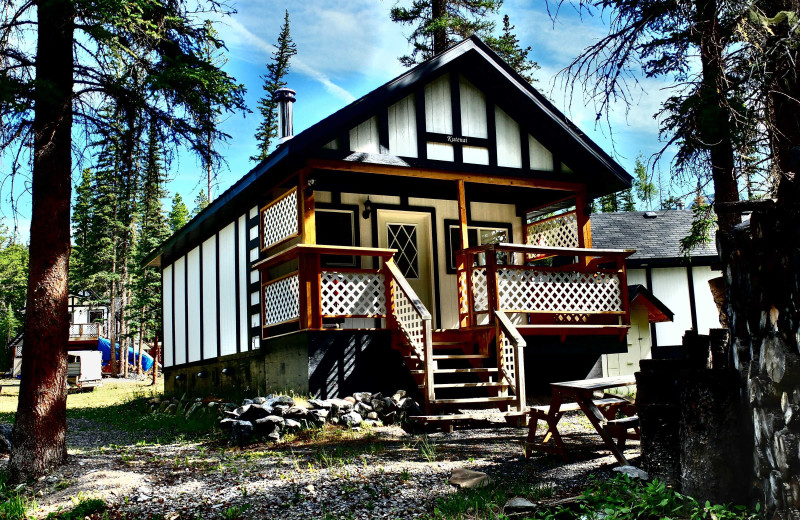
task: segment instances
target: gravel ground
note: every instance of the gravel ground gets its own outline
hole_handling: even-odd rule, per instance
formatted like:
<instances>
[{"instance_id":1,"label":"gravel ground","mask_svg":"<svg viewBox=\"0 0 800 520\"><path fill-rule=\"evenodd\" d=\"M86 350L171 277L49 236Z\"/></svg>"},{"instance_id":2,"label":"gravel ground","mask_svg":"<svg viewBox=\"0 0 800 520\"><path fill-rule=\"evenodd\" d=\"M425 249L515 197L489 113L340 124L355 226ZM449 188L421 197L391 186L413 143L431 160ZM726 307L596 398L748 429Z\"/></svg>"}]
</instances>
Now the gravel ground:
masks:
<instances>
[{"instance_id":1,"label":"gravel ground","mask_svg":"<svg viewBox=\"0 0 800 520\"><path fill-rule=\"evenodd\" d=\"M278 445L259 443L243 449L229 448L219 440L180 444L144 445L130 434L111 430L90 421L69 419L70 456L69 463L35 485L40 518L60 507L70 507L78 494L101 497L120 510L145 518L160 514L169 520L180 518L226 518L235 508L246 509L240 518L312 519L321 518L415 518L432 513L436 501L457 491L448 482L452 470L460 467L486 472L495 480L552 486L556 496L568 496L582 490L591 474L609 474L615 462L583 415L569 414L562 421L560 428L570 449L570 464L550 455L537 454L525 460L521 443L527 431L499 423L447 433L432 433L427 437L436 450L436 459L430 462L419 449L422 437L411 435L396 427L384 427L349 435L335 442L301 441ZM639 442L631 441L625 454L630 458L638 457Z\"/></svg>"}]
</instances>

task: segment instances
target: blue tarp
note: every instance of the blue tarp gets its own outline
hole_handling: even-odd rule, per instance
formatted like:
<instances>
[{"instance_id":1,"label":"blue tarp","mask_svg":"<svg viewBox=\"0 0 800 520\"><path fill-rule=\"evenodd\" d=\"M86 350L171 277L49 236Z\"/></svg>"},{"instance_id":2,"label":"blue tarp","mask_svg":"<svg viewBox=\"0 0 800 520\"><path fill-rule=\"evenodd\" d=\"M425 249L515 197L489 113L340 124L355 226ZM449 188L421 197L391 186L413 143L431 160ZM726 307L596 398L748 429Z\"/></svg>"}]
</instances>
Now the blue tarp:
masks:
<instances>
[{"instance_id":1,"label":"blue tarp","mask_svg":"<svg viewBox=\"0 0 800 520\"><path fill-rule=\"evenodd\" d=\"M109 339L100 338L98 342L98 349L102 354L102 365L107 366L110 361L110 350L111 348ZM144 352L142 354L142 368L145 372L152 367L154 359L148 354ZM128 362L133 365L135 365L135 361L137 354L132 347L128 347ZM118 357L120 347L118 343L115 346L115 353Z\"/></svg>"}]
</instances>

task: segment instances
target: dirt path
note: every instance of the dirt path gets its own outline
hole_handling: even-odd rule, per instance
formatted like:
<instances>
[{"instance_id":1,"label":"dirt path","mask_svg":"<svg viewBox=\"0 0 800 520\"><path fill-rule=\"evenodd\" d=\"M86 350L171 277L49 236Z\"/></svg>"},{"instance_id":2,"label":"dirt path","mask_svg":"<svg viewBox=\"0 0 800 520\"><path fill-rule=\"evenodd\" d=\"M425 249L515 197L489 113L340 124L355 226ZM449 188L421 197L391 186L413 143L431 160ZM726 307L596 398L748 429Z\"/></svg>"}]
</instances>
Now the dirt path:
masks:
<instances>
[{"instance_id":1,"label":"dirt path","mask_svg":"<svg viewBox=\"0 0 800 520\"><path fill-rule=\"evenodd\" d=\"M609 473L616 461L603 449L599 438L578 415L562 422L573 462L565 465L560 459L539 454L526 461L521 444L525 431L498 425L490 428L431 434L424 442L422 437L409 435L397 427L375 428L326 445L314 439L279 445L257 444L244 449L230 449L219 440L165 444L145 444L128 433L113 431L87 420L70 419L69 432L70 462L35 485L40 518L60 507L69 508L78 495L99 497L123 511L145 518L160 514L166 518L222 518L243 510L242 518L316 519L331 514L335 518L414 518L432 512L437 500L456 491L447 481L453 469L463 467L488 473L492 478L529 485L553 486L556 495L567 495L584 486L590 473ZM638 443L632 442L626 453L631 457L638 456Z\"/></svg>"}]
</instances>

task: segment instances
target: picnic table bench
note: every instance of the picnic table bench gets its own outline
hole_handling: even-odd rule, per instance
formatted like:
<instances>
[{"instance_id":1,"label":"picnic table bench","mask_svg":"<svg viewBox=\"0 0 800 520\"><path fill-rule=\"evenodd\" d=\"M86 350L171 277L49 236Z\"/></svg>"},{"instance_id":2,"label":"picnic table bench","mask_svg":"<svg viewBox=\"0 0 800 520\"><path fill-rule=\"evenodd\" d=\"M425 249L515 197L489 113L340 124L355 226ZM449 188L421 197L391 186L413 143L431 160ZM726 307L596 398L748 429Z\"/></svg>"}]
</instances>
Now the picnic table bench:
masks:
<instances>
[{"instance_id":1,"label":"picnic table bench","mask_svg":"<svg viewBox=\"0 0 800 520\"><path fill-rule=\"evenodd\" d=\"M564 414L571 411L583 411L614 456L623 465L629 464L623 453L626 438L636 439L640 433L635 401L619 396L611 396L607 394L601 399L594 399L594 391L633 385L637 384L633 375L591 379L552 383L552 398L549 405L532 406L530 410L529 431L525 446L526 457L530 456L532 450L556 453L567 459L566 448L557 427L559 421ZM537 426L540 420L547 424L547 429L540 443L536 441ZM617 418L618 412L622 412L626 417ZM632 434L627 432L632 429L636 432Z\"/></svg>"}]
</instances>

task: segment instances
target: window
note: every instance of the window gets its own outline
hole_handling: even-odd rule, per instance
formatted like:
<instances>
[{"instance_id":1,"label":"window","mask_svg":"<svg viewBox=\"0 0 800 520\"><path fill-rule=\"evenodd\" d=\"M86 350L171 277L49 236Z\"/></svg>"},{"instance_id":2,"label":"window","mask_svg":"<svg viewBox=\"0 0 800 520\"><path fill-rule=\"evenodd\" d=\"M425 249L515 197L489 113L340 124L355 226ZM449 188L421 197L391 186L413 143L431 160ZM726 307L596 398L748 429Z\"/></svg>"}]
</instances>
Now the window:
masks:
<instances>
[{"instance_id":1,"label":"window","mask_svg":"<svg viewBox=\"0 0 800 520\"><path fill-rule=\"evenodd\" d=\"M511 241L511 224L499 223L477 223L473 226L468 226L468 240L470 247L498 243L507 243ZM446 269L448 273L455 273L457 269L456 258L455 252L459 250L460 240L460 234L458 222L454 220L445 220L445 225L448 230L447 237L447 264ZM498 253L498 264L503 264L507 263L507 257L506 253ZM485 265L485 260L484 255L480 255L478 261L480 265Z\"/></svg>"},{"instance_id":2,"label":"window","mask_svg":"<svg viewBox=\"0 0 800 520\"><path fill-rule=\"evenodd\" d=\"M101 308L101 310L90 310L89 313L89 318L88 322L91 323L101 322L104 321L104 312Z\"/></svg>"},{"instance_id":3,"label":"window","mask_svg":"<svg viewBox=\"0 0 800 520\"><path fill-rule=\"evenodd\" d=\"M395 263L405 278L410 279L419 279L418 237L416 224L387 224L388 244L388 248L397 250L395 257Z\"/></svg>"},{"instance_id":4,"label":"window","mask_svg":"<svg viewBox=\"0 0 800 520\"><path fill-rule=\"evenodd\" d=\"M322 209L316 208L316 239L318 244L352 247L356 245L356 226L355 211L340 209ZM356 257L352 256L332 255L321 255L321 265L329 267L356 267Z\"/></svg>"}]
</instances>

